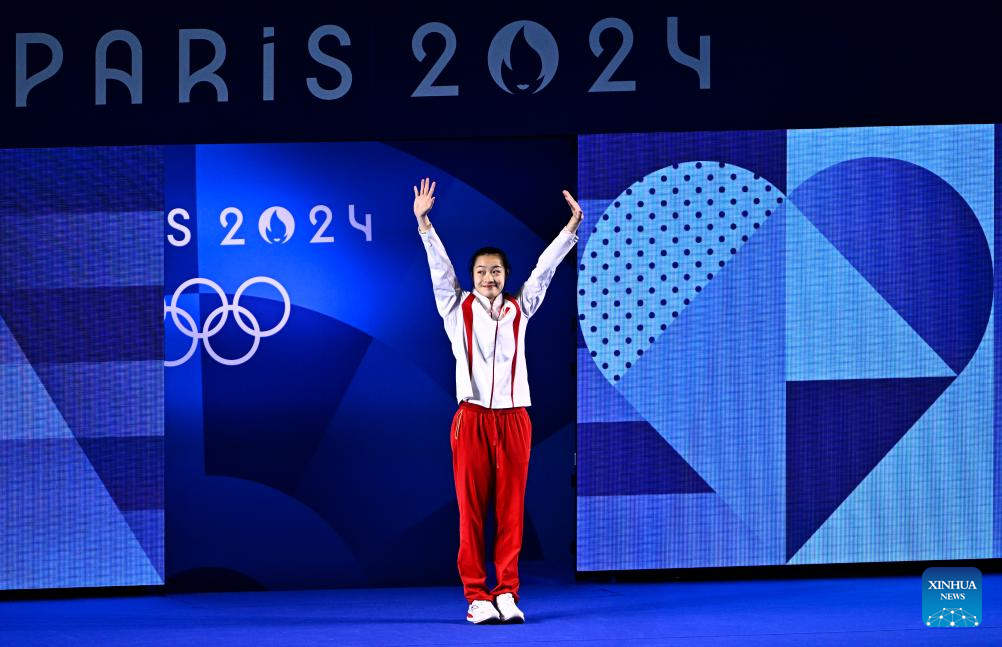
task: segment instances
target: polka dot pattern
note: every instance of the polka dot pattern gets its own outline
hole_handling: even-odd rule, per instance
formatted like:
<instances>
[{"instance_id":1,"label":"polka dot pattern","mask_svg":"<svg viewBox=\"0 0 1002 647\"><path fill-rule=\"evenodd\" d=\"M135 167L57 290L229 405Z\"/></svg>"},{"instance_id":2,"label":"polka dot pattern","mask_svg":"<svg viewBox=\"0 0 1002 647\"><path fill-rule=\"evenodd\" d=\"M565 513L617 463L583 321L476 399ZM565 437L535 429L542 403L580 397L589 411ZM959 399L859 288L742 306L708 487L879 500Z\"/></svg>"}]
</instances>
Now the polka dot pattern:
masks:
<instances>
[{"instance_id":1,"label":"polka dot pattern","mask_svg":"<svg viewBox=\"0 0 1002 647\"><path fill-rule=\"evenodd\" d=\"M582 335L598 368L611 383L616 384L696 298L770 216L778 211L787 198L771 183L748 170L721 162L700 161L677 164L652 172L623 191L604 211L587 241L578 274L578 310Z\"/></svg>"}]
</instances>

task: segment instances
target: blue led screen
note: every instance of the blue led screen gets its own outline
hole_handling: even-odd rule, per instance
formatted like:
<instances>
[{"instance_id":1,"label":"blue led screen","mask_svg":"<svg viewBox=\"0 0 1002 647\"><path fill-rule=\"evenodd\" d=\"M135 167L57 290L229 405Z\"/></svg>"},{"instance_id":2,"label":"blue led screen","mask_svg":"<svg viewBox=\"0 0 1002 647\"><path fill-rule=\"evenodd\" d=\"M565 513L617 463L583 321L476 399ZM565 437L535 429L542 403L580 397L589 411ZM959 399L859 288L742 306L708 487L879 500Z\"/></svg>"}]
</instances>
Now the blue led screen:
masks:
<instances>
[{"instance_id":1,"label":"blue led screen","mask_svg":"<svg viewBox=\"0 0 1002 647\"><path fill-rule=\"evenodd\" d=\"M163 288L163 157L160 148L126 148L0 150L0 220L4 239L0 247L0 589L31 589L164 584L164 408L162 296Z\"/></svg>"},{"instance_id":2,"label":"blue led screen","mask_svg":"<svg viewBox=\"0 0 1002 647\"><path fill-rule=\"evenodd\" d=\"M442 178L435 222L458 266L481 243L508 248L517 282L568 216L558 192L574 149L561 141L311 144L0 151L0 217L6 237L0 252L0 480L3 525L0 589L159 584L277 587L453 581L455 508L445 436L454 402L451 355L431 298L426 265L409 210L409 183L426 174ZM579 233L577 286L569 263L558 272L528 343L534 436L523 560L554 562L570 556L569 483L574 409L572 311L577 301L577 568L594 570L1002 557L997 366L993 309L999 146L996 126L964 126L585 136L578 139L579 192L586 219ZM517 198L487 161L530 164Z\"/></svg>"},{"instance_id":3,"label":"blue led screen","mask_svg":"<svg viewBox=\"0 0 1002 647\"><path fill-rule=\"evenodd\" d=\"M1002 556L996 392L997 356L993 317L995 222L999 210L997 129L990 125L584 136L579 138L579 189L586 218L579 253L577 568L581 571L754 565L985 558Z\"/></svg>"}]
</instances>

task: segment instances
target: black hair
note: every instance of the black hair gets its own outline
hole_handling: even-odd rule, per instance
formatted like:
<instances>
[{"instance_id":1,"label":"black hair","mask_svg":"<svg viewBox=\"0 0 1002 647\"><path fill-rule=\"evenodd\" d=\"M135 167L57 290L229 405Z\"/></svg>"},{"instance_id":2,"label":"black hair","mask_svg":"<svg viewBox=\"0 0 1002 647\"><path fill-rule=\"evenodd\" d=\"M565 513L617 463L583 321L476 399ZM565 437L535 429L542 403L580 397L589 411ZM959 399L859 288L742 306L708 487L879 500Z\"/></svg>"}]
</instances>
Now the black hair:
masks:
<instances>
[{"instance_id":1,"label":"black hair","mask_svg":"<svg viewBox=\"0 0 1002 647\"><path fill-rule=\"evenodd\" d=\"M470 258L469 263L469 275L473 275L474 268L476 259L480 256L485 255L496 255L501 258L502 266L504 267L506 277L511 274L508 258L504 251L496 247L490 246L486 246L475 251Z\"/></svg>"}]
</instances>

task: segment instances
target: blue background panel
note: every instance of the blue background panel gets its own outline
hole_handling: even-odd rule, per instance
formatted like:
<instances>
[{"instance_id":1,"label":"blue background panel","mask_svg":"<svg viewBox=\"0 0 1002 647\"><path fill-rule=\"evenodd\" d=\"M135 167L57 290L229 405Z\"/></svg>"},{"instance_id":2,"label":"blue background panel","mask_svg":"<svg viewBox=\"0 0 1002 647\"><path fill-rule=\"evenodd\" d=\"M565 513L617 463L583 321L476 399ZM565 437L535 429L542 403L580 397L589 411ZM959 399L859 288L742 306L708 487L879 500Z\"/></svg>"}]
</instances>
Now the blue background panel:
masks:
<instances>
[{"instance_id":1,"label":"blue background panel","mask_svg":"<svg viewBox=\"0 0 1002 647\"><path fill-rule=\"evenodd\" d=\"M573 140L506 141L196 146L168 150L165 173L171 198L190 210L192 240L185 246L164 245L167 281L162 296L169 304L181 283L196 276L215 282L231 304L239 284L257 275L276 280L289 294L289 319L279 331L262 339L245 363L226 366L208 353L203 340L186 362L166 368L168 583L183 590L225 586L262 588L455 582L458 520L447 433L455 407L455 362L434 303L426 256L412 215L413 185L425 176L437 180L436 205L431 217L463 284L468 287L467 254L488 243L506 249L513 269L507 288L516 291L570 215L559 189L573 186ZM571 567L575 331L572 257L557 272L542 307L527 330L525 357L532 391L533 445L521 562ZM285 305L279 292L270 285L253 285L238 302L266 329L280 322ZM231 317L207 340L219 357L235 359L253 348L253 338ZM220 305L219 294L201 285L178 296L178 305L202 326ZM277 205L290 213L294 229L286 242L267 241L258 233L261 216ZM168 313L163 321L167 359L181 359L192 344ZM311 242L323 218L311 223L309 212L320 203L331 209L330 242ZM219 214L228 207L239 208L244 220L234 235L243 245L220 245L236 216L221 227ZM349 204L361 223L371 214L371 237L349 224ZM513 196L508 178L520 177L519 193ZM271 215L272 232L289 228Z\"/></svg>"}]
</instances>

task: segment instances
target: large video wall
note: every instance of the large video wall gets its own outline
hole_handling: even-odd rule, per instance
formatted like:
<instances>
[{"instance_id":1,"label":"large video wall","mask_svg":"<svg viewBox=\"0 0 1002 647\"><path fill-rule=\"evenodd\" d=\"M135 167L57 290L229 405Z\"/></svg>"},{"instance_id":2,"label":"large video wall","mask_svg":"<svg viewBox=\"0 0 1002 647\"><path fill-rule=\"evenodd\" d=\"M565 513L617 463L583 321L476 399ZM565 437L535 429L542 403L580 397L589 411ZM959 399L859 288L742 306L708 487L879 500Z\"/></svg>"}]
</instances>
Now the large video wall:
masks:
<instances>
[{"instance_id":1,"label":"large video wall","mask_svg":"<svg viewBox=\"0 0 1002 647\"><path fill-rule=\"evenodd\" d=\"M558 271L527 340L534 428L522 563L547 562L551 568L597 570L1002 557L1002 490L993 296L996 213L1000 212L999 139L996 126L965 126L613 135L520 140L29 149L0 152L0 533L0 589L172 584L180 589L453 583L457 518L446 432L455 405L453 359L432 298L427 265L411 212L412 184L426 175L439 181L433 220L462 278L469 252L487 243L506 248L514 269L508 287L515 290L568 216L560 189L576 187L585 213L576 258ZM574 537L575 402L577 409L576 543Z\"/></svg>"},{"instance_id":2,"label":"large video wall","mask_svg":"<svg viewBox=\"0 0 1002 647\"><path fill-rule=\"evenodd\" d=\"M581 571L719 566L984 558L1001 556L999 467L1000 435L995 424L997 357L993 319L995 220L999 208L997 131L992 125L587 136L579 138L579 189L586 216L579 256L577 567Z\"/></svg>"}]
</instances>

